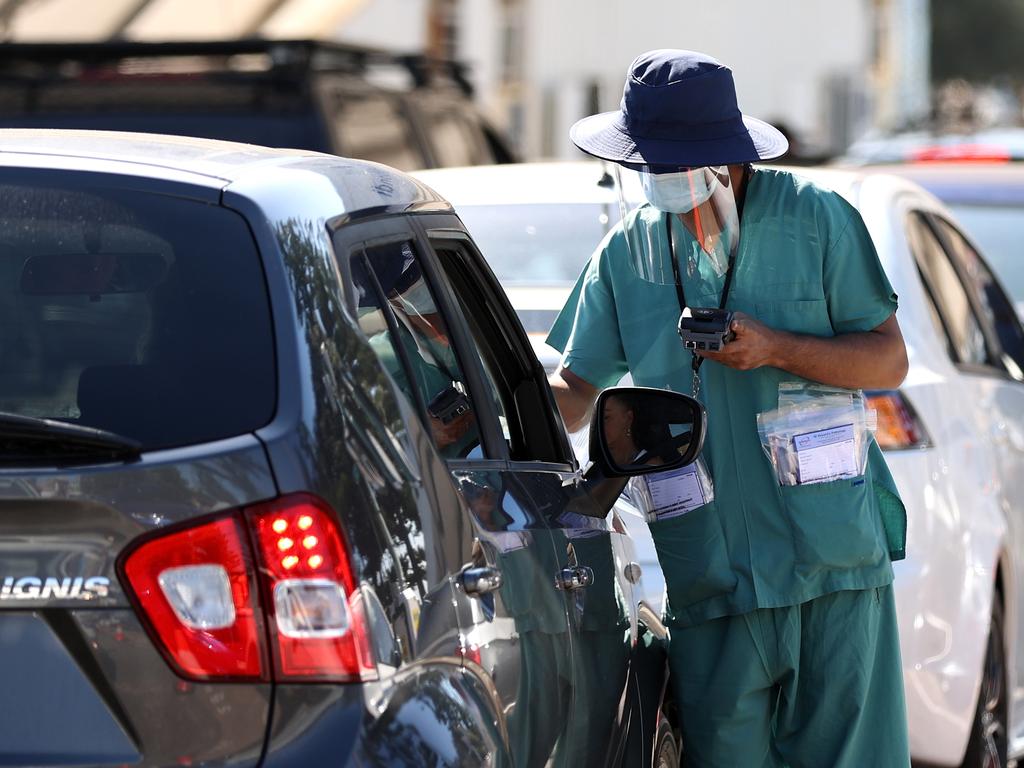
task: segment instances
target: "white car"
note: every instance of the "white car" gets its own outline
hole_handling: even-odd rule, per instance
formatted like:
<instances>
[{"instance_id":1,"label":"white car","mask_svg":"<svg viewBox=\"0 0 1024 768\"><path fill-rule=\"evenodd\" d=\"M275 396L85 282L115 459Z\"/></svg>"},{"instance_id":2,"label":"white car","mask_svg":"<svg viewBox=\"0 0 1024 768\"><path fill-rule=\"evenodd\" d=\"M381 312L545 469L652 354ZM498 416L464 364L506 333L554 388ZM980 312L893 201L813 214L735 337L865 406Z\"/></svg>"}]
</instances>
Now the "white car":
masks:
<instances>
[{"instance_id":1,"label":"white car","mask_svg":"<svg viewBox=\"0 0 1024 768\"><path fill-rule=\"evenodd\" d=\"M877 436L901 491L909 519L907 559L896 564L896 595L913 759L938 766L1000 766L1024 751L1024 531L1016 508L1024 493L1024 335L1010 301L944 205L912 182L867 170L802 170L798 172L844 195L863 215L900 302L899 318L908 349L911 369L900 391L872 393L871 402L880 414ZM602 165L594 163L505 166L423 172L417 175L452 201L508 291L526 326L540 341L584 263L605 232L618 218L617 194L602 179ZM531 293L523 285L545 269L544 291ZM631 533L646 526L627 518ZM656 565L641 561L646 576ZM638 549L651 540L638 536Z\"/></svg>"}]
</instances>

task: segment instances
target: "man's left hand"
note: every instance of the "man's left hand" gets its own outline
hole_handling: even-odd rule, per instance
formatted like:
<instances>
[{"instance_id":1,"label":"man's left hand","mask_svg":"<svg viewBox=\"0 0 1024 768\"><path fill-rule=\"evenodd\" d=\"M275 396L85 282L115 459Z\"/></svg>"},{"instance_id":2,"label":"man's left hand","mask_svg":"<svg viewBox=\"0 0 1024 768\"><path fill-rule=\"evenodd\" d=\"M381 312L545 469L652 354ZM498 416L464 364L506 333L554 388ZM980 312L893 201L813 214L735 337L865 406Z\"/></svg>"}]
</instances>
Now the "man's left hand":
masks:
<instances>
[{"instance_id":1,"label":"man's left hand","mask_svg":"<svg viewBox=\"0 0 1024 768\"><path fill-rule=\"evenodd\" d=\"M741 370L751 370L768 365L772 365L775 358L775 351L780 332L772 329L742 312L735 312L732 322L732 329L736 337L717 352L699 351L697 354L734 369Z\"/></svg>"}]
</instances>

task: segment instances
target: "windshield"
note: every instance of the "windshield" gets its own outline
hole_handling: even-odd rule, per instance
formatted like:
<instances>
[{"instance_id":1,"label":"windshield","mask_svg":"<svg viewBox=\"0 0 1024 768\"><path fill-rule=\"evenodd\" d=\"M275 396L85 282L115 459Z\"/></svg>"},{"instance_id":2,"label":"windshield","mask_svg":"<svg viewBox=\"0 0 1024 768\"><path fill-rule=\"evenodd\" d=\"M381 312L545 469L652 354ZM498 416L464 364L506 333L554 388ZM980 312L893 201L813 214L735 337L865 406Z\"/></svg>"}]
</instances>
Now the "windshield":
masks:
<instances>
[{"instance_id":1,"label":"windshield","mask_svg":"<svg viewBox=\"0 0 1024 768\"><path fill-rule=\"evenodd\" d=\"M0 411L67 422L106 430L140 441L145 449L185 445L246 433L268 423L277 399L269 306L261 262L244 219L226 209L189 200L111 188L108 183L69 184L70 173L57 183L0 185Z\"/></svg>"},{"instance_id":2,"label":"windshield","mask_svg":"<svg viewBox=\"0 0 1024 768\"><path fill-rule=\"evenodd\" d=\"M1021 244L1024 240L1024 208L1020 207L996 205L976 205L958 204L949 206L965 230L977 243L982 253L997 275L1013 301L1019 305L1024 302L1024 258L1021 254Z\"/></svg>"},{"instance_id":3,"label":"windshield","mask_svg":"<svg viewBox=\"0 0 1024 768\"><path fill-rule=\"evenodd\" d=\"M575 282L587 261L612 225L618 220L617 206L593 203L553 204L458 205L460 216L500 282L504 284L537 284L556 285Z\"/></svg>"}]
</instances>

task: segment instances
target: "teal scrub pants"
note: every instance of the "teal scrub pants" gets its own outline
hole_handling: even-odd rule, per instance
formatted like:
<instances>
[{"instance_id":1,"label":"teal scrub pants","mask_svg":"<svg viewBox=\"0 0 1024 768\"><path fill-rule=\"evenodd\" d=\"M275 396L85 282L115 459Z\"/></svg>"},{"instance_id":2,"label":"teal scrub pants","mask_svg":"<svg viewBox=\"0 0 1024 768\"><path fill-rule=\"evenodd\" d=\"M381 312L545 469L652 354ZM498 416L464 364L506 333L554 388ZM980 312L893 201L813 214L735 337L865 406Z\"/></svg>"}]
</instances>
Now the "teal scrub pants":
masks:
<instances>
[{"instance_id":1,"label":"teal scrub pants","mask_svg":"<svg viewBox=\"0 0 1024 768\"><path fill-rule=\"evenodd\" d=\"M670 655L672 688L680 709L684 754L683 765L689 768L755 768L760 766L800 768L908 768L910 763L895 605L891 586L874 589L835 592L796 606L756 610L748 614L723 617L693 627L671 629Z\"/></svg>"}]
</instances>

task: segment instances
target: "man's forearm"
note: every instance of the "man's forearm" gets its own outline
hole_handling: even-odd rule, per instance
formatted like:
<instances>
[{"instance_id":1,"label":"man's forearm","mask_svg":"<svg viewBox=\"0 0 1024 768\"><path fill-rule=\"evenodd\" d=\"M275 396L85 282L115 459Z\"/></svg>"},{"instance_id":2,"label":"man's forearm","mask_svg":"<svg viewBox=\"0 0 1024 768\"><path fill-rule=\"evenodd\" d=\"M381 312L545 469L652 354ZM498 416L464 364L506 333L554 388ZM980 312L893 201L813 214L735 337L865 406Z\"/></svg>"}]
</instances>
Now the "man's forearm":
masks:
<instances>
[{"instance_id":1,"label":"man's forearm","mask_svg":"<svg viewBox=\"0 0 1024 768\"><path fill-rule=\"evenodd\" d=\"M775 367L816 382L852 389L887 389L899 387L908 371L907 353L895 313L871 331L850 333L827 338L799 334L773 329L741 312L736 312L732 325L736 337L719 351L698 353L703 356L737 370L752 370L764 366Z\"/></svg>"},{"instance_id":2,"label":"man's forearm","mask_svg":"<svg viewBox=\"0 0 1024 768\"><path fill-rule=\"evenodd\" d=\"M560 368L557 372L549 377L549 382L564 423L569 431L575 431L585 424L592 406L597 394L597 389L584 380L564 368Z\"/></svg>"},{"instance_id":3,"label":"man's forearm","mask_svg":"<svg viewBox=\"0 0 1024 768\"><path fill-rule=\"evenodd\" d=\"M902 339L874 331L846 334L827 338L777 331L769 365L822 384L853 389L893 389L901 384L907 372L907 359Z\"/></svg>"}]
</instances>

